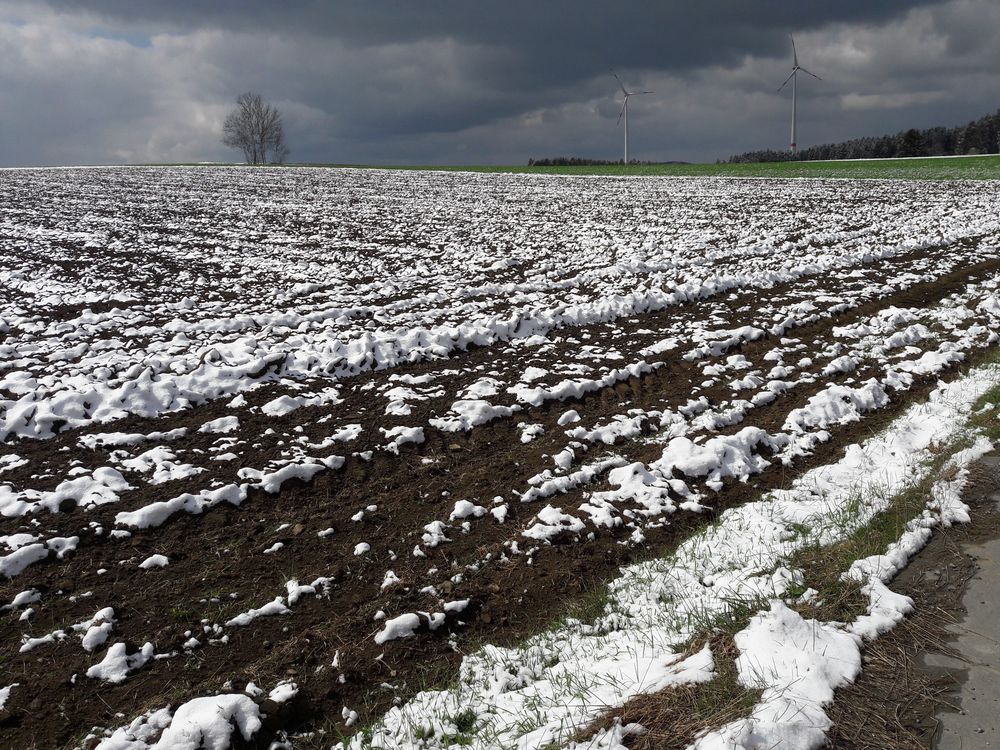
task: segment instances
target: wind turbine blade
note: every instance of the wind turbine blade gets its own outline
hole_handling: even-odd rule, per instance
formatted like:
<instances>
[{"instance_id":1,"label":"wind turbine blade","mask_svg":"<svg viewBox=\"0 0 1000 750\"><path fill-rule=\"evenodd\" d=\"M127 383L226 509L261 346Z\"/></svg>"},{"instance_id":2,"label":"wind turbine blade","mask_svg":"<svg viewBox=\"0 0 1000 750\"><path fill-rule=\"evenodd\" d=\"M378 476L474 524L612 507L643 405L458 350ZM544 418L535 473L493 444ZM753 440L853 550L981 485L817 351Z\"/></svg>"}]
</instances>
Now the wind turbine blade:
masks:
<instances>
[{"instance_id":1,"label":"wind turbine blade","mask_svg":"<svg viewBox=\"0 0 1000 750\"><path fill-rule=\"evenodd\" d=\"M793 35L789 34L792 46L793 52L793 66L798 68L797 53Z\"/></svg>"},{"instance_id":2,"label":"wind turbine blade","mask_svg":"<svg viewBox=\"0 0 1000 750\"><path fill-rule=\"evenodd\" d=\"M617 82L618 82L623 94L627 95L630 93L626 89L622 81L612 69L611 71Z\"/></svg>"},{"instance_id":3,"label":"wind turbine blade","mask_svg":"<svg viewBox=\"0 0 1000 750\"><path fill-rule=\"evenodd\" d=\"M627 97L626 95L626 99L620 111L617 123L615 124L620 124L623 115L626 107L627 105Z\"/></svg>"},{"instance_id":4,"label":"wind turbine blade","mask_svg":"<svg viewBox=\"0 0 1000 750\"><path fill-rule=\"evenodd\" d=\"M642 91L640 92L636 92L634 93L641 94L653 94L656 92L652 91Z\"/></svg>"},{"instance_id":5,"label":"wind turbine blade","mask_svg":"<svg viewBox=\"0 0 1000 750\"><path fill-rule=\"evenodd\" d=\"M817 79L818 80L823 80L823 79L807 70L805 68L799 67L798 70L800 70L805 73Z\"/></svg>"},{"instance_id":6,"label":"wind turbine blade","mask_svg":"<svg viewBox=\"0 0 1000 750\"><path fill-rule=\"evenodd\" d=\"M797 70L793 70L791 74L786 78L784 82L777 90L779 93L795 75Z\"/></svg>"}]
</instances>

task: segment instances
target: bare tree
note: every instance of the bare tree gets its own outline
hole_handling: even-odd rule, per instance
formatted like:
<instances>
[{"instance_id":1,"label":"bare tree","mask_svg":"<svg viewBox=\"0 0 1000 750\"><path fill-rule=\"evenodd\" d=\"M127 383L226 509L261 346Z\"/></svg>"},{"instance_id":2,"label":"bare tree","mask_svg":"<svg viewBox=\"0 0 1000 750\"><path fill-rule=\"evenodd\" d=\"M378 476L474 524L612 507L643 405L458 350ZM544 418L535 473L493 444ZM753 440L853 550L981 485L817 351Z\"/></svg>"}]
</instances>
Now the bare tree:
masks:
<instances>
[{"instance_id":1,"label":"bare tree","mask_svg":"<svg viewBox=\"0 0 1000 750\"><path fill-rule=\"evenodd\" d=\"M237 98L236 108L227 116L223 126L223 143L229 147L241 149L248 164L256 165L270 163L283 164L289 152L284 137L281 114L275 107L265 102L260 95L252 92L245 92Z\"/></svg>"}]
</instances>

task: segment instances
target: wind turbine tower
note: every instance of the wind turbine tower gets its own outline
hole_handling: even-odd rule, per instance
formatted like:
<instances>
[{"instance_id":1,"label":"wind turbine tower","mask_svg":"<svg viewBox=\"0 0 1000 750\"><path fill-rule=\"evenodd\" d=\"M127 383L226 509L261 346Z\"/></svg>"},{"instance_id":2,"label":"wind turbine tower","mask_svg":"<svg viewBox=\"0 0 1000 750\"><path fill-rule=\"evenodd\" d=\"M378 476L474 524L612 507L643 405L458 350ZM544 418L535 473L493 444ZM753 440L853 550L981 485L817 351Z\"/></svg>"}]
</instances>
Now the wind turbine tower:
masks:
<instances>
[{"instance_id":1,"label":"wind turbine tower","mask_svg":"<svg viewBox=\"0 0 1000 750\"><path fill-rule=\"evenodd\" d=\"M800 71L822 81L822 79L799 65L794 41L794 37L790 36L792 48L793 60L792 72L789 76L779 88L778 92L784 89L787 84L791 81L792 99L792 107L791 130L790 151L794 154L797 148L796 137L797 97L797 75Z\"/></svg>"},{"instance_id":2,"label":"wind turbine tower","mask_svg":"<svg viewBox=\"0 0 1000 750\"><path fill-rule=\"evenodd\" d=\"M624 133L624 162L626 166L629 164L628 149L628 104L630 96L650 94L655 93L651 91L644 91L632 92L628 91L616 73L611 71L619 85L624 96L623 106L620 112L618 122L620 125L623 115L625 128Z\"/></svg>"}]
</instances>

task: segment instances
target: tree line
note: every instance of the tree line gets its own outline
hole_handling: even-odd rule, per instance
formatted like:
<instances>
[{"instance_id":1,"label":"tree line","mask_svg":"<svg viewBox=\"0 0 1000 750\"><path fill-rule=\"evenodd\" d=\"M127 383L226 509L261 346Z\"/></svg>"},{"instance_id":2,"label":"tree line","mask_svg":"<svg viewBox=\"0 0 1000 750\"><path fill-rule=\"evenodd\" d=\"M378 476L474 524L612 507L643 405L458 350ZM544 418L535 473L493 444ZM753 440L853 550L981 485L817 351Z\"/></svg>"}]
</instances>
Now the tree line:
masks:
<instances>
[{"instance_id":1,"label":"tree line","mask_svg":"<svg viewBox=\"0 0 1000 750\"><path fill-rule=\"evenodd\" d=\"M561 156L537 159L529 157L528 166L545 167L603 166L617 166L624 165L624 160L607 160L577 157L567 157ZM628 162L632 165L647 166L661 164L673 164L684 163L675 161L663 162L642 161L633 159Z\"/></svg>"},{"instance_id":2,"label":"tree line","mask_svg":"<svg viewBox=\"0 0 1000 750\"><path fill-rule=\"evenodd\" d=\"M982 117L967 124L953 127L933 127L925 130L909 129L896 134L853 139L839 143L819 145L801 149L796 153L772 150L761 150L735 155L729 158L729 163L743 163L845 159L889 158L986 154L1000 154L1000 109L996 113Z\"/></svg>"},{"instance_id":3,"label":"tree line","mask_svg":"<svg viewBox=\"0 0 1000 750\"><path fill-rule=\"evenodd\" d=\"M549 167L584 166L608 166L622 164L621 160L616 161L575 157L550 157L538 159L532 158L528 158L528 166Z\"/></svg>"}]
</instances>

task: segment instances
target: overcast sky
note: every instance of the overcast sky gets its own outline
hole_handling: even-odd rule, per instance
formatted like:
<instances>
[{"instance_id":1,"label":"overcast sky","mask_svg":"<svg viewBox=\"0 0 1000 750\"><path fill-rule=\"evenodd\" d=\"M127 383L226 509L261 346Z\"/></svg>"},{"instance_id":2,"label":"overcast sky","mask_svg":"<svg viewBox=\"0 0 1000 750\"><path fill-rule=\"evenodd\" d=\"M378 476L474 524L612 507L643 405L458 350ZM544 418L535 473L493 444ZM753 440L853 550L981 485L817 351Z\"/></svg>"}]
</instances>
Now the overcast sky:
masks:
<instances>
[{"instance_id":1,"label":"overcast sky","mask_svg":"<svg viewBox=\"0 0 1000 750\"><path fill-rule=\"evenodd\" d=\"M824 79L800 78L799 146L939 124L959 124L1000 108L1000 2L994 0L665 0L645 2L597 0L0 0L0 165L71 164L236 160L237 154L220 145L221 122L239 92L254 89L281 108L293 161L398 164L521 164L531 157L562 155L621 158L620 92L608 69L613 66L628 86L657 92L630 102L630 156L640 159L710 161L749 149L787 147L791 93L775 91L790 71L789 31L795 34L801 64Z\"/></svg>"}]
</instances>

